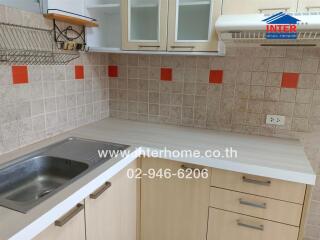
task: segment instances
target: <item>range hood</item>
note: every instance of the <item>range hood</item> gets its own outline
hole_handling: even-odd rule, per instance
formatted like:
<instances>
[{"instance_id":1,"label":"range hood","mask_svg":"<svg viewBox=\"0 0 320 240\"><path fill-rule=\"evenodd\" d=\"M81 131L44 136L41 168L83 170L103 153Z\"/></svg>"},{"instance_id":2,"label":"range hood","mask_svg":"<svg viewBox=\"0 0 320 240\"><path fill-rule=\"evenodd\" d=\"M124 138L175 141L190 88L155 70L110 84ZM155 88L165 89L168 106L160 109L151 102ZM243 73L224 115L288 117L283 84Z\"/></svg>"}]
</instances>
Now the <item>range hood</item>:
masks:
<instances>
[{"instance_id":1,"label":"range hood","mask_svg":"<svg viewBox=\"0 0 320 240\"><path fill-rule=\"evenodd\" d=\"M274 19L274 15L266 14L253 14L231 15L223 15L219 17L216 23L216 29L219 35L220 40L227 44L228 43L254 43L262 45L268 45L272 46L277 45L284 46L313 46L320 45L320 13L279 13L280 15L293 17L300 20L297 24L296 30L297 30L297 39L267 39L266 36L267 35L266 30L267 26L266 19Z\"/></svg>"}]
</instances>

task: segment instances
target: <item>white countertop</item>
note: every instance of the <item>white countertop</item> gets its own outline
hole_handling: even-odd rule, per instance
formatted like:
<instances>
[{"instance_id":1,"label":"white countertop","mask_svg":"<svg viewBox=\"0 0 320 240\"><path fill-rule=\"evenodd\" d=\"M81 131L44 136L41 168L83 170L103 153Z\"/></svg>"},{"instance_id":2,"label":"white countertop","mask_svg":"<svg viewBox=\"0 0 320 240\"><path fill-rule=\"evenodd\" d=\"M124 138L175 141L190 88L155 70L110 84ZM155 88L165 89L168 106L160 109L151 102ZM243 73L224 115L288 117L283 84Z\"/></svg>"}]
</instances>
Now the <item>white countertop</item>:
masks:
<instances>
[{"instance_id":1,"label":"white countertop","mask_svg":"<svg viewBox=\"0 0 320 240\"><path fill-rule=\"evenodd\" d=\"M237 150L237 158L225 159L227 158L187 157L180 158L172 157L166 157L169 159L227 170L311 185L315 184L316 176L305 154L302 146L298 140L289 140L274 138L213 131L205 129L188 128L168 125L162 125L129 121L109 118L74 130L29 146L5 155L0 156L0 163L4 163L15 158L50 144L71 136L118 143L132 145L129 149L132 153L123 158L119 157L108 161L84 176L25 214L20 213L0 206L0 240L14 239L21 240L31 239L60 217L130 163L135 160L137 155L154 149L161 150L165 148L172 150L198 150L202 152L206 150L218 150L223 151L227 146Z\"/></svg>"}]
</instances>

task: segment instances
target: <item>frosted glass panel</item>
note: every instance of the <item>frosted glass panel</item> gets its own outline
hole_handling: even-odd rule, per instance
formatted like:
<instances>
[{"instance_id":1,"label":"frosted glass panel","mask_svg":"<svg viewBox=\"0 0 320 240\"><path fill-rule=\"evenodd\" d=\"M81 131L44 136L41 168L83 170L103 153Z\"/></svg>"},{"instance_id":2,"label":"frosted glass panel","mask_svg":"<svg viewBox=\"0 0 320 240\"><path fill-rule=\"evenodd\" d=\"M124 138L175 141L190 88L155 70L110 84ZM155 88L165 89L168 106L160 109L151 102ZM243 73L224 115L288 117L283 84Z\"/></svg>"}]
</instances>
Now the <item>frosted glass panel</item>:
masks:
<instances>
[{"instance_id":1,"label":"frosted glass panel","mask_svg":"<svg viewBox=\"0 0 320 240\"><path fill-rule=\"evenodd\" d=\"M158 41L159 23L159 0L132 0L129 5L130 11L130 40L151 40Z\"/></svg>"},{"instance_id":2,"label":"frosted glass panel","mask_svg":"<svg viewBox=\"0 0 320 240\"><path fill-rule=\"evenodd\" d=\"M180 0L178 7L178 21L177 40L208 40L209 36L210 12L210 1L190 0Z\"/></svg>"}]
</instances>

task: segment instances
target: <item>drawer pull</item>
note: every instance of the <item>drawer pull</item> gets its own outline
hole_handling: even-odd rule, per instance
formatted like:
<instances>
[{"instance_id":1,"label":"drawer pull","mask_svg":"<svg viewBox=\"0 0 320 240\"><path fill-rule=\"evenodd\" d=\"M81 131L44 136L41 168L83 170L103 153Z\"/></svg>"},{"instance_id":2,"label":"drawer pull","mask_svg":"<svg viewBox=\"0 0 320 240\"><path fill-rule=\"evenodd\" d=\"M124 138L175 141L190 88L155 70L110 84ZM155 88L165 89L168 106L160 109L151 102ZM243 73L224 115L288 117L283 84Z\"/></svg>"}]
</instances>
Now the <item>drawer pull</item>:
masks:
<instances>
[{"instance_id":1,"label":"drawer pull","mask_svg":"<svg viewBox=\"0 0 320 240\"><path fill-rule=\"evenodd\" d=\"M191 167L186 165L181 165L181 169L185 170L189 169L193 171L197 170L195 169L202 171L204 168Z\"/></svg>"},{"instance_id":2,"label":"drawer pull","mask_svg":"<svg viewBox=\"0 0 320 240\"><path fill-rule=\"evenodd\" d=\"M55 226L61 227L71 220L74 217L84 209L84 205L79 203L80 204L76 204L78 205L68 213L58 220L55 221Z\"/></svg>"},{"instance_id":3,"label":"drawer pull","mask_svg":"<svg viewBox=\"0 0 320 240\"><path fill-rule=\"evenodd\" d=\"M183 48L181 49L186 48L191 48L192 49L196 47L194 46L172 46L170 47L174 49L175 48Z\"/></svg>"},{"instance_id":4,"label":"drawer pull","mask_svg":"<svg viewBox=\"0 0 320 240\"><path fill-rule=\"evenodd\" d=\"M264 181L262 180L251 179L245 176L242 177L243 182L248 183L254 184L258 185L269 186L271 185L271 181L269 180Z\"/></svg>"},{"instance_id":5,"label":"drawer pull","mask_svg":"<svg viewBox=\"0 0 320 240\"><path fill-rule=\"evenodd\" d=\"M248 223L243 221L239 219L240 220L237 220L238 227L239 226L244 227L257 230L262 231L264 230L264 225L260 224Z\"/></svg>"},{"instance_id":6,"label":"drawer pull","mask_svg":"<svg viewBox=\"0 0 320 240\"><path fill-rule=\"evenodd\" d=\"M101 195L108 189L111 187L111 182L106 182L104 185L93 193L88 196L92 199L96 199Z\"/></svg>"},{"instance_id":7,"label":"drawer pull","mask_svg":"<svg viewBox=\"0 0 320 240\"><path fill-rule=\"evenodd\" d=\"M267 208L267 204L265 203L259 203L253 202L240 198L239 201L240 204L253 207L258 208L265 209Z\"/></svg>"},{"instance_id":8,"label":"drawer pull","mask_svg":"<svg viewBox=\"0 0 320 240\"><path fill-rule=\"evenodd\" d=\"M319 8L320 10L320 6L308 6L310 7L306 7L307 11L310 11L312 9L318 9Z\"/></svg>"},{"instance_id":9,"label":"drawer pull","mask_svg":"<svg viewBox=\"0 0 320 240\"><path fill-rule=\"evenodd\" d=\"M278 8L261 8L257 10L261 13L265 11L271 11L280 10L284 10L286 12L291 8L289 7L285 7L281 8L282 7Z\"/></svg>"},{"instance_id":10,"label":"drawer pull","mask_svg":"<svg viewBox=\"0 0 320 240\"><path fill-rule=\"evenodd\" d=\"M160 45L139 45L140 48L160 48Z\"/></svg>"}]
</instances>

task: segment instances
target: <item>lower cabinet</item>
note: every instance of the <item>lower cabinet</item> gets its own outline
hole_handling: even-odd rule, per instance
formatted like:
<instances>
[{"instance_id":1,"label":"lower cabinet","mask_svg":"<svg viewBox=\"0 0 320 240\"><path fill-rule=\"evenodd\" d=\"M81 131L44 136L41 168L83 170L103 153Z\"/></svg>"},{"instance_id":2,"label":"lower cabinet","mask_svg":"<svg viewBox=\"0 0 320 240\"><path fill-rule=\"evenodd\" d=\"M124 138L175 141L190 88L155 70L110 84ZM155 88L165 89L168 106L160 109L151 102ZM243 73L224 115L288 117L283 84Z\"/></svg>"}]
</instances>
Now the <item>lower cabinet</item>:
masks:
<instances>
[{"instance_id":1,"label":"lower cabinet","mask_svg":"<svg viewBox=\"0 0 320 240\"><path fill-rule=\"evenodd\" d=\"M149 176L143 176L141 183L141 240L206 240L208 209L210 197L210 170L208 177L197 179L193 178L189 179L185 177L181 178L174 176L167 178L160 178L161 172L170 171L171 175L176 174L179 169L184 169L189 168L191 172L193 168L202 168L204 167L191 166L178 162L153 158L144 158L142 161L142 167L143 173ZM153 178L153 173L158 173L158 177Z\"/></svg>"},{"instance_id":2,"label":"lower cabinet","mask_svg":"<svg viewBox=\"0 0 320 240\"><path fill-rule=\"evenodd\" d=\"M84 205L81 203L76 206L53 224L33 239L36 240L86 240L85 228L85 224Z\"/></svg>"},{"instance_id":3,"label":"lower cabinet","mask_svg":"<svg viewBox=\"0 0 320 240\"><path fill-rule=\"evenodd\" d=\"M304 224L309 202L311 188L302 184L215 169L168 160L153 158L142 158L130 164L89 196L37 236L34 240L235 240L302 240Z\"/></svg>"},{"instance_id":4,"label":"lower cabinet","mask_svg":"<svg viewBox=\"0 0 320 240\"><path fill-rule=\"evenodd\" d=\"M37 236L34 240L138 240L138 223L137 216L139 216L139 207L140 203L139 198L139 181L136 179L127 178L127 170L131 168L136 169L139 161L135 161L126 168L113 177L106 183L90 195L83 203L79 204L72 209L61 218Z\"/></svg>"},{"instance_id":5,"label":"lower cabinet","mask_svg":"<svg viewBox=\"0 0 320 240\"><path fill-rule=\"evenodd\" d=\"M87 240L136 240L138 232L137 233L138 224L137 217L139 209L139 197L138 193L139 183L136 179L127 178L127 169L137 169L137 162L134 162L115 176L109 180L110 181L90 195L85 201L86 207L85 213L86 217L86 224Z\"/></svg>"}]
</instances>

